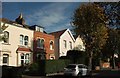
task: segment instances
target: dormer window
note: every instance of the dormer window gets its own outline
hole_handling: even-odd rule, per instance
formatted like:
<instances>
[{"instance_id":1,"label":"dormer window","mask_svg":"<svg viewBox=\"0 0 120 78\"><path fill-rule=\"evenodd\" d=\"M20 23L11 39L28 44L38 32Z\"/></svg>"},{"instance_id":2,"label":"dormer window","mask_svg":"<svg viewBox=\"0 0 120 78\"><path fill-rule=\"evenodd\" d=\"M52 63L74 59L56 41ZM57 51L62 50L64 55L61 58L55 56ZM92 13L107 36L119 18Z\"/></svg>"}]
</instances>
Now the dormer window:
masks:
<instances>
[{"instance_id":1,"label":"dormer window","mask_svg":"<svg viewBox=\"0 0 120 78\"><path fill-rule=\"evenodd\" d=\"M43 28L38 26L36 26L36 31L43 32Z\"/></svg>"}]
</instances>

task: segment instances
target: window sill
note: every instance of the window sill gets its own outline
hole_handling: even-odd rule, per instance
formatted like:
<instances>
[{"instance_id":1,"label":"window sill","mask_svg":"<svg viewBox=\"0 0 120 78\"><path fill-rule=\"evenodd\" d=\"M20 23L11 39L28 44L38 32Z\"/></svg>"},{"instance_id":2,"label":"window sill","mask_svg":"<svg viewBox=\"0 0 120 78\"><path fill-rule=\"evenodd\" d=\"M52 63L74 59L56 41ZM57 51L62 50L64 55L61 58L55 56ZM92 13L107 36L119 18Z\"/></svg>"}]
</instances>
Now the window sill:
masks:
<instances>
[{"instance_id":1,"label":"window sill","mask_svg":"<svg viewBox=\"0 0 120 78\"><path fill-rule=\"evenodd\" d=\"M17 45L20 47L30 47L27 45Z\"/></svg>"},{"instance_id":2,"label":"window sill","mask_svg":"<svg viewBox=\"0 0 120 78\"><path fill-rule=\"evenodd\" d=\"M10 45L12 44L6 43L1 43L4 45Z\"/></svg>"}]
</instances>

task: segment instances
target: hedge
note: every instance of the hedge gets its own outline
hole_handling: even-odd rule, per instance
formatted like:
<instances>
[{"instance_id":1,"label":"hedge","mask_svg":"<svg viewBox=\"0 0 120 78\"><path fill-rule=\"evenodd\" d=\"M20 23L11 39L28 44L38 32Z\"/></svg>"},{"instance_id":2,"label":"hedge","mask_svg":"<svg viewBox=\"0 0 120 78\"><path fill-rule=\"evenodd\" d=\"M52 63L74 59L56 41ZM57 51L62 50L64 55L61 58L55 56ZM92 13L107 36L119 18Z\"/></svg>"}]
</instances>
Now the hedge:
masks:
<instances>
[{"instance_id":1,"label":"hedge","mask_svg":"<svg viewBox=\"0 0 120 78\"><path fill-rule=\"evenodd\" d=\"M64 60L60 59L62 60L47 60L46 62L45 73L53 73L60 72L64 70L64 66L65 67L71 62L68 60Z\"/></svg>"},{"instance_id":2,"label":"hedge","mask_svg":"<svg viewBox=\"0 0 120 78\"><path fill-rule=\"evenodd\" d=\"M6 66L2 66L2 78L22 78L22 74L24 69L23 67L18 67Z\"/></svg>"},{"instance_id":3,"label":"hedge","mask_svg":"<svg viewBox=\"0 0 120 78\"><path fill-rule=\"evenodd\" d=\"M46 75L47 74L60 72L64 70L64 66L65 67L71 62L68 60L58 59L60 60L41 60L37 62L30 65L29 70L29 71L24 74L33 75Z\"/></svg>"}]
</instances>

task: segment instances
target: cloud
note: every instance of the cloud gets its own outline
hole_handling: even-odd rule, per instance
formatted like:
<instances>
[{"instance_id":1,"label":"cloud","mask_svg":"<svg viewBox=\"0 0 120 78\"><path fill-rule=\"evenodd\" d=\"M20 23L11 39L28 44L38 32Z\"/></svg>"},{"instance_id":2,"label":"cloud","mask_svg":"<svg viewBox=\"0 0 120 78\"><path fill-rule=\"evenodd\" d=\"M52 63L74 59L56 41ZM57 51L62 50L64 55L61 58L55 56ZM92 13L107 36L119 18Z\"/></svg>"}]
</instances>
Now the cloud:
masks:
<instances>
[{"instance_id":1,"label":"cloud","mask_svg":"<svg viewBox=\"0 0 120 78\"><path fill-rule=\"evenodd\" d=\"M69 23L67 22L69 18L68 17L66 13L67 13L66 10L70 7L71 3L68 4L64 3L51 3L46 6L42 6L42 8L38 9L36 9L36 11L29 15L27 15L26 20L27 24L31 25L35 24L40 25L46 28L46 30L49 30L50 32L51 27L55 27L54 30L61 29L61 28L66 26L64 26L65 24L65 22Z\"/></svg>"}]
</instances>

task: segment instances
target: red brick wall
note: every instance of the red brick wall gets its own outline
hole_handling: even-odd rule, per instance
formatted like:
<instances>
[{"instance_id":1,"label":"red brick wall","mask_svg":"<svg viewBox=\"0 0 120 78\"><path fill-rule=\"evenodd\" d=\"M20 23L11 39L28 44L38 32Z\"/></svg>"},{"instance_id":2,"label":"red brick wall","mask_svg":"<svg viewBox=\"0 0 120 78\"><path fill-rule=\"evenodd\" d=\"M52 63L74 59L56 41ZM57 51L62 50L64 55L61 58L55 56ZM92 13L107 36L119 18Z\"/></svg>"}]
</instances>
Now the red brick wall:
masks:
<instances>
[{"instance_id":1,"label":"red brick wall","mask_svg":"<svg viewBox=\"0 0 120 78\"><path fill-rule=\"evenodd\" d=\"M40 38L44 39L44 47L46 51L47 55L46 53L46 59L50 59L49 54L54 54L54 36L52 35L47 34L40 32L34 31L34 41L33 46L34 44L33 49L34 54L35 53L40 49L38 48L37 47L37 39ZM50 41L53 41L53 50L50 50ZM34 57L34 59L35 59L35 58Z\"/></svg>"}]
</instances>

